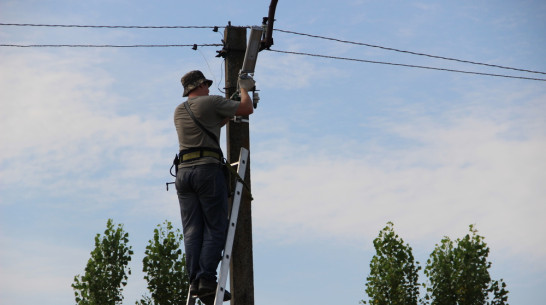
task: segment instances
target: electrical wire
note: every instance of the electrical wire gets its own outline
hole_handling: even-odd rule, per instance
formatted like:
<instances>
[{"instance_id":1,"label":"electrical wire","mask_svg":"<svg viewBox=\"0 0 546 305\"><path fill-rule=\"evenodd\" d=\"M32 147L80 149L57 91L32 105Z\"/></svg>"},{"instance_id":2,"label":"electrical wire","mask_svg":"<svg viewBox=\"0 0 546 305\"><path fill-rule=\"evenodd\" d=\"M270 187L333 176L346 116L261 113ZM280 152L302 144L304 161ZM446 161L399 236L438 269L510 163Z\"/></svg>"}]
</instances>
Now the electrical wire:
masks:
<instances>
[{"instance_id":1,"label":"electrical wire","mask_svg":"<svg viewBox=\"0 0 546 305\"><path fill-rule=\"evenodd\" d=\"M0 26L10 26L33 27L53 27L76 28L114 28L137 29L186 29L193 28L197 29L206 28L214 29L225 28L221 26L138 26L130 25L126 26L122 25L72 25L50 24L32 24L10 23L0 23Z\"/></svg>"},{"instance_id":2,"label":"electrical wire","mask_svg":"<svg viewBox=\"0 0 546 305\"><path fill-rule=\"evenodd\" d=\"M364 43L344 40L328 37L308 34L285 30L279 29L273 29L276 31L291 34L310 37L339 42L349 44L378 48L386 50L415 55L422 56L439 59L471 64L491 67L518 71L531 73L542 74L546 74L546 72L536 71L530 70L497 65L477 62L459 59L420 53L411 51L403 50Z\"/></svg>"},{"instance_id":3,"label":"electrical wire","mask_svg":"<svg viewBox=\"0 0 546 305\"><path fill-rule=\"evenodd\" d=\"M147 47L151 48L158 47L191 47L195 48L198 47L219 46L223 46L223 44L149 44L127 45L103 45L81 44L31 44L27 45L15 44L0 44L0 47L17 47L21 48L42 47L57 47L90 48L136 48Z\"/></svg>"},{"instance_id":4,"label":"electrical wire","mask_svg":"<svg viewBox=\"0 0 546 305\"><path fill-rule=\"evenodd\" d=\"M280 53L299 55L306 56L319 57L324 58L359 62L379 64L408 67L411 68L417 68L435 70L451 72L464 73L469 74L489 76L509 78L540 81L546 81L546 79L539 78L535 78L516 76L497 74L468 71L440 68L425 66L413 65L396 63L375 61L360 59L341 57L324 55L298 52L287 51L271 49L265 49L268 51Z\"/></svg>"},{"instance_id":5,"label":"electrical wire","mask_svg":"<svg viewBox=\"0 0 546 305\"><path fill-rule=\"evenodd\" d=\"M211 74L214 81L214 82L218 84L217 79L216 81L216 77L211 68L208 61L202 51L198 49L197 51L198 51L205 62L207 66L209 71Z\"/></svg>"},{"instance_id":6,"label":"electrical wire","mask_svg":"<svg viewBox=\"0 0 546 305\"><path fill-rule=\"evenodd\" d=\"M298 32L280 29L274 29L274 31L290 34L304 36L350 44L370 47L414 55L459 62L464 63L511 70L530 73L541 74L546 75L546 72L530 70L492 64L483 63L472 61L440 56L417 52L370 44L345 40L329 37ZM216 31L220 28L225 28L225 26L146 26L124 25L72 25L50 24L11 23L0 23L0 26L16 26L39 27L53 27L76 28L113 28L136 29L189 29L193 28L197 29L208 28L213 29ZM118 46L121 47L140 47L139 46ZM16 46L14 45L0 45L1 46ZM175 47L180 45L171 45Z\"/></svg>"},{"instance_id":7,"label":"electrical wire","mask_svg":"<svg viewBox=\"0 0 546 305\"><path fill-rule=\"evenodd\" d=\"M297 32L279 29L274 29L274 31L303 36L339 42L376 48L415 55L422 56L471 64L511 70L546 75L546 72L536 71L483 63L446 57L433 55L381 46L358 42L344 40L328 37ZM510 78L541 81L546 81L546 79L516 76L459 70L433 67L366 60L362 59L349 58L316 54L267 49L266 50L274 52L317 57L360 62L417 68L444 71L470 74ZM85 45L67 44L31 44L27 45L15 44L0 44L0 47L19 47L23 48L36 47L64 47L105 48L128 48L151 47L193 47L194 51L199 46L203 47L210 46L224 46L221 44L168 44L163 45L153 44L125 45L95 45L89 44ZM152 29L170 29L209 28L216 31L220 28L226 28L218 26L138 26L130 25L126 26L122 25L69 25L47 24L0 23L0 26L20 26L43 27L91 28L99 28Z\"/></svg>"},{"instance_id":8,"label":"electrical wire","mask_svg":"<svg viewBox=\"0 0 546 305\"><path fill-rule=\"evenodd\" d=\"M220 87L220 83L221 83L223 79L223 75L224 73L223 68L225 64L225 57L224 59L220 65L220 82L217 83L217 88L221 93L225 94L225 90L222 90Z\"/></svg>"}]
</instances>

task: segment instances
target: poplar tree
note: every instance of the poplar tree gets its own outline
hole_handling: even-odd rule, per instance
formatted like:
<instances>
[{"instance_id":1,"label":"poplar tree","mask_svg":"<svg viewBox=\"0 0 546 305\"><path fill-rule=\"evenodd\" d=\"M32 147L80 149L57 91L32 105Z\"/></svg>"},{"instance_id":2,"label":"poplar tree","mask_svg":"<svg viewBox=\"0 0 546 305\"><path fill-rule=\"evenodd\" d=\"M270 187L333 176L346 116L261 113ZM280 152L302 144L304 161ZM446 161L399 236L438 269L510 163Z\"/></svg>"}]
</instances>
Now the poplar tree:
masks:
<instances>
[{"instance_id":1,"label":"poplar tree","mask_svg":"<svg viewBox=\"0 0 546 305\"><path fill-rule=\"evenodd\" d=\"M110 305L121 304L123 299L122 293L123 287L127 284L128 274L132 271L127 267L133 253L132 247L128 245L129 241L129 234L124 231L122 225L118 224L116 228L111 218L109 219L103 236L97 234L95 238L95 248L91 253L91 257L88 261L86 266L84 275L76 275L72 284L75 294L75 300L78 305Z\"/></svg>"},{"instance_id":2,"label":"poplar tree","mask_svg":"<svg viewBox=\"0 0 546 305\"><path fill-rule=\"evenodd\" d=\"M488 259L490 249L484 241L484 237L478 235L474 226L470 224L470 233L461 239L457 239L455 243L446 236L437 246L431 254L424 272L430 282L425 286L427 291L425 302L434 305L502 305L507 304L508 294L505 283L501 280L492 280L489 271L492 264Z\"/></svg>"},{"instance_id":3,"label":"poplar tree","mask_svg":"<svg viewBox=\"0 0 546 305\"><path fill-rule=\"evenodd\" d=\"M148 289L151 296L145 296L135 304L142 305L164 305L185 304L187 295L189 290L189 278L186 269L185 254L182 253L181 246L183 241L183 237L179 229L174 230L171 222L165 221L162 225L158 225L154 232L153 238L147 245L143 262L143 270L146 274L144 277L148 284Z\"/></svg>"},{"instance_id":4,"label":"poplar tree","mask_svg":"<svg viewBox=\"0 0 546 305\"><path fill-rule=\"evenodd\" d=\"M379 236L373 241L376 252L371 261L370 266L370 274L367 278L366 288L366 292L369 298L368 304L379 305L416 305L418 302L419 293L418 272L421 268L418 262L415 262L412 252L412 248L407 244L395 233L392 222L388 222L386 227L380 231ZM361 303L366 304L366 301L362 300Z\"/></svg>"}]
</instances>

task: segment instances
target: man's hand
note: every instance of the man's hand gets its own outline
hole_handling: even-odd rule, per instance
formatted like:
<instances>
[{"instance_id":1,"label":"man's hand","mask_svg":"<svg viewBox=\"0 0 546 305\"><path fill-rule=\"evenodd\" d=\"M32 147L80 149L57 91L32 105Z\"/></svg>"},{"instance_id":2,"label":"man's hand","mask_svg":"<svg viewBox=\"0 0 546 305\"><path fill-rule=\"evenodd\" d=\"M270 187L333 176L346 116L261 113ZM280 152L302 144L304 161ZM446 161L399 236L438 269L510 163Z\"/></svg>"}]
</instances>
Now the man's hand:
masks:
<instances>
[{"instance_id":1,"label":"man's hand","mask_svg":"<svg viewBox=\"0 0 546 305\"><path fill-rule=\"evenodd\" d=\"M238 80L239 88L243 89L247 91L248 91L252 90L255 86L255 82L251 76L247 75L241 75Z\"/></svg>"}]
</instances>

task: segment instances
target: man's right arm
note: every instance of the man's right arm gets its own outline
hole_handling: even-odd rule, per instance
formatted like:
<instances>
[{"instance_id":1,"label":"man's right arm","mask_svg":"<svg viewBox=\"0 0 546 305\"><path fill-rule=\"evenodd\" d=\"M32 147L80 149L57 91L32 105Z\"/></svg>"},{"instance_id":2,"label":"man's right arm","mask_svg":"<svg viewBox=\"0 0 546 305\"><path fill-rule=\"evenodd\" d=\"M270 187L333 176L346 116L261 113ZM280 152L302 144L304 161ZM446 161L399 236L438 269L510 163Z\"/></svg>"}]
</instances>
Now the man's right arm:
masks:
<instances>
[{"instance_id":1,"label":"man's right arm","mask_svg":"<svg viewBox=\"0 0 546 305\"><path fill-rule=\"evenodd\" d=\"M235 115L238 116L243 116L252 114L254 109L253 107L253 103L248 93L248 91L241 87L240 92L241 101L236 111Z\"/></svg>"}]
</instances>

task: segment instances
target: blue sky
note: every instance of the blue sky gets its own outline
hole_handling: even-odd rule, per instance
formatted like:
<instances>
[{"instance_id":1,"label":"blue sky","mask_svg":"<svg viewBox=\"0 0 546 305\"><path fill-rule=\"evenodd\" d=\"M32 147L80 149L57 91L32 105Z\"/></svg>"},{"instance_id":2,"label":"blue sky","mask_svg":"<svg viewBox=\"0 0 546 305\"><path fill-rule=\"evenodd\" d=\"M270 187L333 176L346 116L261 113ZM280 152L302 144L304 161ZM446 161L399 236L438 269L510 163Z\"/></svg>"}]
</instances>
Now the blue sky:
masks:
<instances>
[{"instance_id":1,"label":"blue sky","mask_svg":"<svg viewBox=\"0 0 546 305\"><path fill-rule=\"evenodd\" d=\"M372 241L389 220L394 223L396 232L411 245L421 266L443 236L462 238L473 223L491 248L492 277L507 282L511 304L540 305L546 298L546 222L546 82L501 78L265 52L259 54L255 78L262 100L250 123L252 164L255 304L356 304L365 297L365 280L374 251ZM176 192L165 192L165 182L171 180L168 170L178 144L172 121L173 109L183 100L179 78L187 71L198 68L215 81L210 93L219 94L224 82L223 61L215 57L218 47L184 48L0 48L0 284L0 304L73 305L72 277L83 272L96 233L103 232L108 218L123 224L135 252L124 304L134 304L146 291L141 262L146 245L156 225L168 220L181 227ZM353 0L280 2L277 8L275 28L411 51L537 71L546 71L546 3L540 1L377 1ZM0 1L0 23L107 25L164 25L243 26L260 24L270 1L212 1L190 5L181 1L112 0L108 1ZM219 44L223 34L206 29L107 29L20 27L0 26L1 44ZM273 49L451 69L541 78L545 75L478 66L294 35L275 31Z\"/></svg>"}]
</instances>

